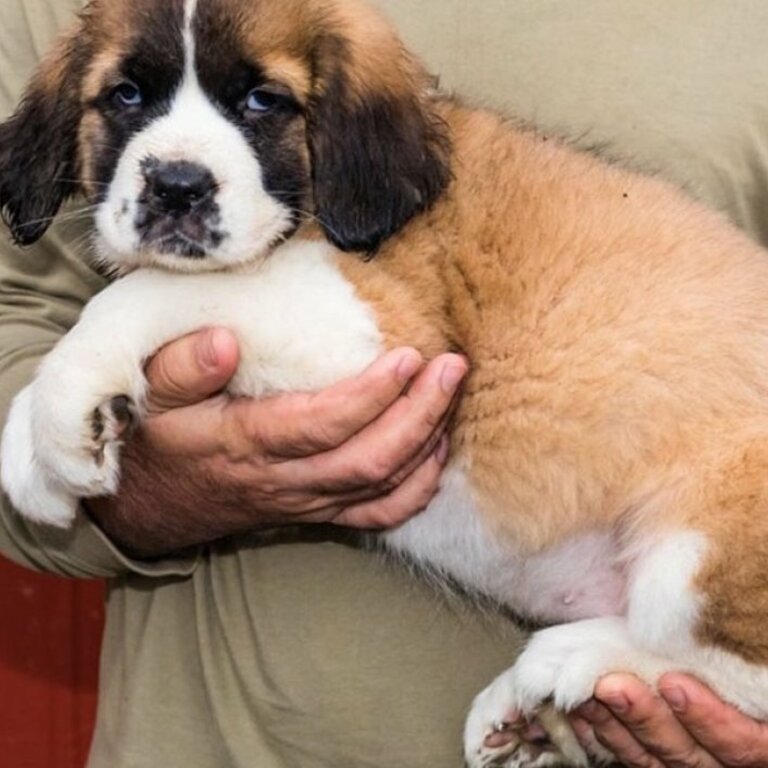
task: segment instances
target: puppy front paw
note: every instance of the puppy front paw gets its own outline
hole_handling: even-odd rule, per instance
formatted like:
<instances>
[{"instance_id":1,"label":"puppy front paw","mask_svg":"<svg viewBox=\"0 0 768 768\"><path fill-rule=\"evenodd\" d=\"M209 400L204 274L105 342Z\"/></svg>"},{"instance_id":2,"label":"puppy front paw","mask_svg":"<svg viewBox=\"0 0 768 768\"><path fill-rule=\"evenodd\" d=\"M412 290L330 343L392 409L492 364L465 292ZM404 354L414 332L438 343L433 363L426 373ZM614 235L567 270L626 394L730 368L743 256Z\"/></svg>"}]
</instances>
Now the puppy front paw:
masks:
<instances>
[{"instance_id":1,"label":"puppy front paw","mask_svg":"<svg viewBox=\"0 0 768 768\"><path fill-rule=\"evenodd\" d=\"M126 395L105 396L88 392L84 385L70 391L57 389L55 380L47 377L38 380L21 392L14 401L3 437L2 450L2 483L16 509L32 520L62 527L70 525L75 515L80 498L114 494L117 490L120 472L120 449L124 440L138 420L138 409L132 396Z\"/></svg>"},{"instance_id":2,"label":"puppy front paw","mask_svg":"<svg viewBox=\"0 0 768 768\"><path fill-rule=\"evenodd\" d=\"M25 517L35 522L60 527L68 527L74 520L78 502L77 496L66 490L41 463L36 454L33 439L32 412L32 387L27 387L18 394L12 404L3 434L0 449L0 482L16 510Z\"/></svg>"},{"instance_id":3,"label":"puppy front paw","mask_svg":"<svg viewBox=\"0 0 768 768\"><path fill-rule=\"evenodd\" d=\"M114 395L90 391L84 386L74 393L65 394L53 392L48 381L33 385L32 416L32 437L35 454L39 461L54 478L71 493L79 497L90 497L115 494L119 483L121 446L138 419L138 410L132 397L125 394Z\"/></svg>"}]
</instances>

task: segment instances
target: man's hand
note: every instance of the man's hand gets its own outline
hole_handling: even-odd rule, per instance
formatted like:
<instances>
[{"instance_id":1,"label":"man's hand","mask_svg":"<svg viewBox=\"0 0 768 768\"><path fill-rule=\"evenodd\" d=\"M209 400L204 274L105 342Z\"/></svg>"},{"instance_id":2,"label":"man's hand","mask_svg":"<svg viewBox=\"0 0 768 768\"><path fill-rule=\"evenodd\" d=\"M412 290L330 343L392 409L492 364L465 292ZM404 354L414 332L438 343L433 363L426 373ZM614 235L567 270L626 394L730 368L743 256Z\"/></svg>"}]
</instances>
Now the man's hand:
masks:
<instances>
[{"instance_id":1,"label":"man's hand","mask_svg":"<svg viewBox=\"0 0 768 768\"><path fill-rule=\"evenodd\" d=\"M307 522L328 522L360 528L383 528L397 525L424 507L437 490L441 470L447 459L448 445L444 432L452 403L468 367L463 357L445 354L426 365L414 349L399 349L386 354L361 374L315 394L283 394L261 400L235 399L219 394L238 367L238 347L233 335L222 329L209 329L178 340L159 351L146 368L150 387L148 415L137 435L124 447L120 491L117 497L91 501L87 506L99 524L115 542L138 556L156 556L262 527Z\"/></svg>"},{"instance_id":2,"label":"man's hand","mask_svg":"<svg viewBox=\"0 0 768 768\"><path fill-rule=\"evenodd\" d=\"M659 682L659 696L638 679L629 675L611 675L598 682L594 699L574 712L572 721L578 737L587 751L595 739L613 752L621 763L632 768L721 768L731 766L741 768L765 768L768 764L768 726L751 719L725 703L700 682L681 674L667 674Z\"/></svg>"}]
</instances>

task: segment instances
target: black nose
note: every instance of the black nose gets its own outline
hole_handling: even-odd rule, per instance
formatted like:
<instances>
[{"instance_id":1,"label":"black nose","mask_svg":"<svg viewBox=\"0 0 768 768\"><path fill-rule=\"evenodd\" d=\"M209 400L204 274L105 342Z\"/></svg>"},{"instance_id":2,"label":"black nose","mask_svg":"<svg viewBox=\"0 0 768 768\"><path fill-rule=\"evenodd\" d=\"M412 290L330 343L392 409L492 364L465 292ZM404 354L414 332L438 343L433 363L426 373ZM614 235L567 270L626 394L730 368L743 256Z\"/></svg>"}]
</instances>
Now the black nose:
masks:
<instances>
[{"instance_id":1,"label":"black nose","mask_svg":"<svg viewBox=\"0 0 768 768\"><path fill-rule=\"evenodd\" d=\"M216 186L212 173L204 166L184 161L160 163L145 169L148 196L152 208L163 213L184 214L213 197Z\"/></svg>"}]
</instances>

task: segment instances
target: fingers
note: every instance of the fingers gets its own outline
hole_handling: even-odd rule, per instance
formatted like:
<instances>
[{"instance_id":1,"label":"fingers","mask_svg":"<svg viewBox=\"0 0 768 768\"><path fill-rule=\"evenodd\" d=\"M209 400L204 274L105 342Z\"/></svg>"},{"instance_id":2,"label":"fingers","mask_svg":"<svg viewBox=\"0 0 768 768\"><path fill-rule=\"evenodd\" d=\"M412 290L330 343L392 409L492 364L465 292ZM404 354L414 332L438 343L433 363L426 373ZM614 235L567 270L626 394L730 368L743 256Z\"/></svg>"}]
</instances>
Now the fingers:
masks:
<instances>
[{"instance_id":1,"label":"fingers","mask_svg":"<svg viewBox=\"0 0 768 768\"><path fill-rule=\"evenodd\" d=\"M597 701L577 710L577 714L591 726L598 741L614 753L620 762L632 768L655 768L662 765L671 768L718 768L721 764L698 743L676 718L670 707L645 684L631 675L616 674L608 676L599 682L595 691Z\"/></svg>"},{"instance_id":2,"label":"fingers","mask_svg":"<svg viewBox=\"0 0 768 768\"><path fill-rule=\"evenodd\" d=\"M151 358L146 368L146 373L149 385L148 411L153 414L199 403L222 389L235 373L239 360L238 344L234 334L224 328L209 328L181 338L165 346Z\"/></svg>"},{"instance_id":3,"label":"fingers","mask_svg":"<svg viewBox=\"0 0 768 768\"><path fill-rule=\"evenodd\" d=\"M622 764L635 768L720 768L724 766L757 767L768 765L768 725L755 721L724 702L708 688L690 677L679 674L667 674L659 681L659 697L636 678L628 675L610 675L599 682L595 692L596 699L577 709L572 716L573 727L583 746L588 749L593 739L612 751Z\"/></svg>"},{"instance_id":4,"label":"fingers","mask_svg":"<svg viewBox=\"0 0 768 768\"><path fill-rule=\"evenodd\" d=\"M645 749L632 735L608 708L593 699L575 710L570 716L571 723L578 739L589 755L596 744L610 750L620 764L629 768L663 768L662 763Z\"/></svg>"},{"instance_id":5,"label":"fingers","mask_svg":"<svg viewBox=\"0 0 768 768\"><path fill-rule=\"evenodd\" d=\"M352 437L336 450L285 463L275 469L287 478L300 472L303 483L321 493L335 494L361 487L372 487L382 493L392 490L412 469L413 461L430 442L438 439L454 397L468 369L468 363L458 355L444 355L431 362L417 378L408 392L399 398L377 419Z\"/></svg>"},{"instance_id":6,"label":"fingers","mask_svg":"<svg viewBox=\"0 0 768 768\"><path fill-rule=\"evenodd\" d=\"M220 496L264 513L273 523L330 521L361 528L393 527L424 507L438 488L440 470L447 460L448 442L441 443L458 388L469 367L464 357L446 354L428 363L404 393L407 383L422 366L422 359L414 350L404 349L385 356L360 376L315 395L287 394L260 401L222 397L208 398L190 408L177 408L156 415L144 423L143 438L158 454L194 457L200 473L213 482ZM292 455L319 448L331 448L296 458ZM287 459L278 455L281 450L289 454Z\"/></svg>"},{"instance_id":7,"label":"fingers","mask_svg":"<svg viewBox=\"0 0 768 768\"><path fill-rule=\"evenodd\" d=\"M359 375L349 378L318 392L281 395L269 398L262 402L262 407L243 409L241 432L250 437L250 442L280 459L305 456L335 448L373 421L402 394L404 389L423 366L423 360L415 349L403 348L386 353Z\"/></svg>"},{"instance_id":8,"label":"fingers","mask_svg":"<svg viewBox=\"0 0 768 768\"><path fill-rule=\"evenodd\" d=\"M746 716L733 707L726 704L708 688L692 678L678 674L667 674L659 682L659 692L678 720L698 743L709 753L717 757L720 764L744 767L768 765L768 726Z\"/></svg>"},{"instance_id":9,"label":"fingers","mask_svg":"<svg viewBox=\"0 0 768 768\"><path fill-rule=\"evenodd\" d=\"M348 507L330 521L335 524L364 529L385 529L395 527L425 508L438 491L441 472L447 460L449 450L447 437L443 437L430 457L425 461L388 495L371 501Z\"/></svg>"},{"instance_id":10,"label":"fingers","mask_svg":"<svg viewBox=\"0 0 768 768\"><path fill-rule=\"evenodd\" d=\"M378 484L379 488L375 495L379 495L382 489L389 490L395 487L408 477L430 457L439 447L445 454L445 461L447 461L450 444L446 436L446 430L458 404L458 398L454 397L437 426L414 455L401 466L386 480Z\"/></svg>"}]
</instances>

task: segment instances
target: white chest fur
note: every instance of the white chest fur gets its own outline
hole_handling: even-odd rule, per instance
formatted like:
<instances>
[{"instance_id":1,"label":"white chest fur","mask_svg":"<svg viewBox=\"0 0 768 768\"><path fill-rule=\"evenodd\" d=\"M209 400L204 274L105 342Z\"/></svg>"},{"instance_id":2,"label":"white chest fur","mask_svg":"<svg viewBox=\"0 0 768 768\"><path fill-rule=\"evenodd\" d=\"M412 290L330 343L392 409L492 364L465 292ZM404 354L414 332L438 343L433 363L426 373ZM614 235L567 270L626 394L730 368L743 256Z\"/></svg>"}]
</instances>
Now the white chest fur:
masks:
<instances>
[{"instance_id":1,"label":"white chest fur","mask_svg":"<svg viewBox=\"0 0 768 768\"><path fill-rule=\"evenodd\" d=\"M356 297L353 286L345 280L335 265L335 253L326 243L295 240L277 249L260 266L233 272L184 275L143 268L114 283L88 304L77 327L69 337L86 337L105 354L105 336L114 334L119 344L118 355L135 365L137 356L143 360L164 343L204 326L219 325L235 331L241 346L241 366L230 387L235 394L260 396L270 392L317 389L361 370L382 352L381 338L372 311Z\"/></svg>"},{"instance_id":2,"label":"white chest fur","mask_svg":"<svg viewBox=\"0 0 768 768\"><path fill-rule=\"evenodd\" d=\"M519 556L506 542L503 546L494 536L479 510L465 471L460 469L460 460L445 471L440 491L425 511L399 528L382 536L387 546L430 568L436 568L455 579L464 586L484 594L519 613L534 619L552 622L569 621L588 617L620 614L625 598L625 576L618 562L618 551L609 535L601 533L586 533L566 541L553 549L528 557Z\"/></svg>"}]
</instances>

